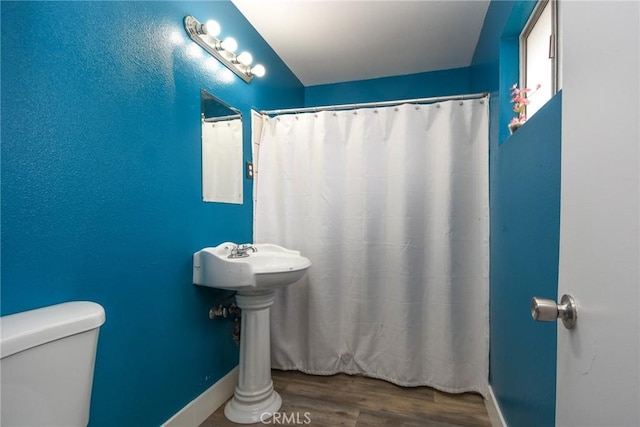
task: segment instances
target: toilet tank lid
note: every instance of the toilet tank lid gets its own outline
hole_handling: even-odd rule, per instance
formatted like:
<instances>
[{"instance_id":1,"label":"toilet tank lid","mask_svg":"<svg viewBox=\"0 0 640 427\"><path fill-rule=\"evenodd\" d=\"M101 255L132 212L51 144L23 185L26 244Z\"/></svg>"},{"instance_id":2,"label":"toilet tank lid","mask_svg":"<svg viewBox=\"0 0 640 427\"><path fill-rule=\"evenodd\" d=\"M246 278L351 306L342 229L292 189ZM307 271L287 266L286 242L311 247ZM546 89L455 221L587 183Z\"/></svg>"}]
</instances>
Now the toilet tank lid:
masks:
<instances>
[{"instance_id":1,"label":"toilet tank lid","mask_svg":"<svg viewBox=\"0 0 640 427\"><path fill-rule=\"evenodd\" d=\"M27 349L59 339L100 327L105 321L105 312L102 306L94 302L82 301L73 301L59 304L0 317L0 347L1 359Z\"/></svg>"}]
</instances>

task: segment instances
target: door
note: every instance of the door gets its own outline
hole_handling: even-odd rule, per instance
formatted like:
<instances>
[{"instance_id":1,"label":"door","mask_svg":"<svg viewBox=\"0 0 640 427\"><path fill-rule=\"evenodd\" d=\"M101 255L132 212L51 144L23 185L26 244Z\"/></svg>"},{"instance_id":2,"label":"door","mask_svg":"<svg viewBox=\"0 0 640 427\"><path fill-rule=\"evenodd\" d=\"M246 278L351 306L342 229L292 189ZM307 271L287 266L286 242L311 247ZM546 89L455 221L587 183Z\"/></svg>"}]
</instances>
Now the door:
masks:
<instances>
[{"instance_id":1,"label":"door","mask_svg":"<svg viewBox=\"0 0 640 427\"><path fill-rule=\"evenodd\" d=\"M639 252L640 87L639 83L640 69L640 2L614 2L568 1L562 3L563 87L559 295L572 294L577 302L577 321L575 329L567 330L558 322L556 426L640 426L640 379Z\"/></svg>"}]
</instances>

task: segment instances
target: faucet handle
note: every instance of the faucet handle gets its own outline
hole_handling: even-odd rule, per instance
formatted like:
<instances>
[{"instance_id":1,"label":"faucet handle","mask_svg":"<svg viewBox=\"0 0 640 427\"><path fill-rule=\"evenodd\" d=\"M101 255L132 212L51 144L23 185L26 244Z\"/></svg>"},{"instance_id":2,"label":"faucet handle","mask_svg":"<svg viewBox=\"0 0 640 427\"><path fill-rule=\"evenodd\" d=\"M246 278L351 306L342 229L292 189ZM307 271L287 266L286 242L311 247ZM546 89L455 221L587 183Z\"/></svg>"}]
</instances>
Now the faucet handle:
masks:
<instances>
[{"instance_id":1,"label":"faucet handle","mask_svg":"<svg viewBox=\"0 0 640 427\"><path fill-rule=\"evenodd\" d=\"M258 249L254 246L250 244L242 244L240 245L236 245L232 248L230 253L227 258L240 258L247 257L249 256L247 252L252 249L252 252L257 252Z\"/></svg>"},{"instance_id":2,"label":"faucet handle","mask_svg":"<svg viewBox=\"0 0 640 427\"><path fill-rule=\"evenodd\" d=\"M230 252L229 253L228 258L233 258L237 257L240 251L240 246L232 243L224 247L225 250Z\"/></svg>"},{"instance_id":3,"label":"faucet handle","mask_svg":"<svg viewBox=\"0 0 640 427\"><path fill-rule=\"evenodd\" d=\"M259 250L254 246L251 244L242 244L237 247L238 251L241 251L246 253L249 249L250 250L255 253L256 252Z\"/></svg>"}]
</instances>

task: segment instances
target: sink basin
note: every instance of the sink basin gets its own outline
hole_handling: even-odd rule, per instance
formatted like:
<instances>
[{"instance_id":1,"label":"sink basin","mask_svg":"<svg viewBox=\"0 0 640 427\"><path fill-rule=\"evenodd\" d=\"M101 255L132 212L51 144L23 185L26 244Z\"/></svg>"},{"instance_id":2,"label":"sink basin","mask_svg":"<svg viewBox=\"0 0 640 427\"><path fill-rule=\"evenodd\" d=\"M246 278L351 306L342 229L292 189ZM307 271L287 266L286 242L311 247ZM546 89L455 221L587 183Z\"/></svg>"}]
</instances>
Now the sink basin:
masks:
<instances>
[{"instance_id":1,"label":"sink basin","mask_svg":"<svg viewBox=\"0 0 640 427\"><path fill-rule=\"evenodd\" d=\"M310 260L300 255L300 252L287 249L274 244L256 244L251 246L257 251L247 251L248 256L233 258L229 257L238 245L227 241L215 247L204 248L193 255L193 284L228 290L245 291L275 289L289 285L301 279L306 273L311 264Z\"/></svg>"},{"instance_id":2,"label":"sink basin","mask_svg":"<svg viewBox=\"0 0 640 427\"><path fill-rule=\"evenodd\" d=\"M270 348L270 307L274 301L276 289L289 285L304 277L312 263L297 251L289 250L274 244L239 245L229 242L213 247L204 248L193 255L193 283L197 285L237 291L235 298L237 305L242 311L239 372L233 398L227 402L224 412L227 419L238 424L251 424L262 423L278 411L282 403L280 395L274 390L271 375Z\"/></svg>"}]
</instances>

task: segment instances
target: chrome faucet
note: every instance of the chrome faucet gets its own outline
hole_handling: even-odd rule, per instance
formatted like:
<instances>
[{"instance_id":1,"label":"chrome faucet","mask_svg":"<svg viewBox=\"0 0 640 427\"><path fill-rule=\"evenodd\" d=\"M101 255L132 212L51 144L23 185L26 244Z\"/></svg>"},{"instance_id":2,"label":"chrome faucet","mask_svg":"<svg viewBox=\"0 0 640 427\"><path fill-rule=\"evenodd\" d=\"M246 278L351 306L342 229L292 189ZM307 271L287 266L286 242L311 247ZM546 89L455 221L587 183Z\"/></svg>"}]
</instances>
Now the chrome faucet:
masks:
<instances>
[{"instance_id":1,"label":"chrome faucet","mask_svg":"<svg viewBox=\"0 0 640 427\"><path fill-rule=\"evenodd\" d=\"M259 250L254 246L249 244L240 244L242 245L238 245L231 249L231 252L228 258L238 258L247 257L249 256L248 251L250 250L255 253Z\"/></svg>"}]
</instances>

